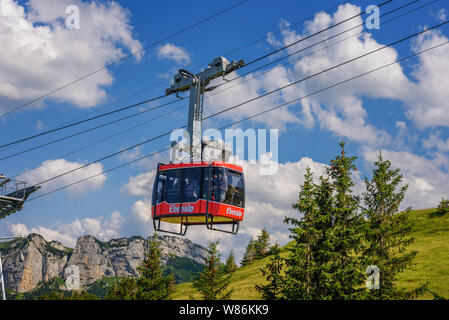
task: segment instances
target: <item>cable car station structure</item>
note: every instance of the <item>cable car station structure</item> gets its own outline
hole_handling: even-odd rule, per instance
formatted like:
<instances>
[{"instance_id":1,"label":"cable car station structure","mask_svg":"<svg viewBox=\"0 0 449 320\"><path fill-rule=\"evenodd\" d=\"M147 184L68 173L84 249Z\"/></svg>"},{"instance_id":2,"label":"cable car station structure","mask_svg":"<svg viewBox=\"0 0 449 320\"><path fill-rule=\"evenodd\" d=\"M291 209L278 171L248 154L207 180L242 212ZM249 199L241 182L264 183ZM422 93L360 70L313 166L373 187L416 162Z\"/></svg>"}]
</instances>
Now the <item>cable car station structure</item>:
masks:
<instances>
[{"instance_id":1,"label":"cable car station structure","mask_svg":"<svg viewBox=\"0 0 449 320\"><path fill-rule=\"evenodd\" d=\"M24 203L26 201L30 194L38 190L41 186L34 186L26 188L26 182L12 180L8 178L3 174L0 174L0 219L4 218L9 215L17 211L21 210ZM11 183L13 185L11 188Z\"/></svg>"}]
</instances>

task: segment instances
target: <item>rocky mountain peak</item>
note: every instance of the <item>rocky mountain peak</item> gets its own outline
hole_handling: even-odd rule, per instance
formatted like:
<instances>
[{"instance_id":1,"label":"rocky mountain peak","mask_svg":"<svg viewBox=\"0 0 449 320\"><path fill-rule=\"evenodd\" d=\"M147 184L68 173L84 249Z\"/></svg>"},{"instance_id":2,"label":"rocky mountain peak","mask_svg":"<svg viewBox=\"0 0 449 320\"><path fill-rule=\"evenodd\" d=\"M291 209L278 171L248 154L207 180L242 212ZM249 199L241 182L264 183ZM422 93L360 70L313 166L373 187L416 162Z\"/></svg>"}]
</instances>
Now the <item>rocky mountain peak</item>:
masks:
<instances>
[{"instance_id":1,"label":"rocky mountain peak","mask_svg":"<svg viewBox=\"0 0 449 320\"><path fill-rule=\"evenodd\" d=\"M16 292L26 292L31 290L41 281L48 281L53 278L58 277L64 279L68 278L67 267L74 266L79 270L80 285L86 285L105 277L115 276L119 277L138 276L137 268L143 260L146 246L145 239L139 236L128 238L111 239L108 243L101 241L90 235L82 236L78 238L75 248L67 248L57 241L48 242L40 235L34 233L25 238L14 240L0 247L3 260L4 277L6 286ZM163 235L158 237L161 242L162 256L162 262L166 263L172 255L193 260L203 265L207 253L205 248L184 238Z\"/></svg>"}]
</instances>

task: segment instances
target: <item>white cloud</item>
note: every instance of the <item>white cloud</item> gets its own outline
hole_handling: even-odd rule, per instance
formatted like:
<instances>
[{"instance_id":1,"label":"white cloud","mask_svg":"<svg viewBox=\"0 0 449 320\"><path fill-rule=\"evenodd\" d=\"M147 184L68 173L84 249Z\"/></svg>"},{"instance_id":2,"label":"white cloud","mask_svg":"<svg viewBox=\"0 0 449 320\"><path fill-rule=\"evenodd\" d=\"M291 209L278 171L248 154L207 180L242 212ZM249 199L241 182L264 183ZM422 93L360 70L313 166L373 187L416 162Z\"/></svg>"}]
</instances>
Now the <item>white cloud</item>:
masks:
<instances>
[{"instance_id":1,"label":"white cloud","mask_svg":"<svg viewBox=\"0 0 449 320\"><path fill-rule=\"evenodd\" d=\"M175 61L179 64L188 64L192 61L189 55L186 50L173 44L169 43L166 44L157 48L156 52L158 58L163 58Z\"/></svg>"},{"instance_id":2,"label":"white cloud","mask_svg":"<svg viewBox=\"0 0 449 320\"><path fill-rule=\"evenodd\" d=\"M307 157L303 157L297 162L279 163L278 170L275 175L269 175L265 176L259 174L260 164L252 165L244 164L245 179L247 198L250 201L268 202L277 208L285 208L290 206L296 200L299 190L299 186L303 181L306 168L310 167L317 177L326 173L324 165L314 161Z\"/></svg>"},{"instance_id":3,"label":"white cloud","mask_svg":"<svg viewBox=\"0 0 449 320\"><path fill-rule=\"evenodd\" d=\"M288 74L288 70L282 66L278 68L273 68L273 71L261 76L255 77L251 74L222 86L218 88L216 92L212 91L211 95L206 95L207 107L208 111L206 116L223 110L259 96L266 92L272 91L280 87L288 84L291 80ZM294 88L290 88L277 92L243 105L237 109L219 115L218 118L237 120L250 116L286 102L293 93L296 99L298 93L294 94ZM301 120L287 108L281 108L274 112L270 112L268 116L256 117L251 120L255 123L267 124L269 127L284 130L287 123L297 123ZM222 78L218 78L210 85L216 85L224 82ZM238 76L238 72L234 72L233 76Z\"/></svg>"},{"instance_id":4,"label":"white cloud","mask_svg":"<svg viewBox=\"0 0 449 320\"><path fill-rule=\"evenodd\" d=\"M102 3L77 0L30 0L25 7L12 0L0 0L0 43L2 43L2 58L0 62L0 111L7 111L8 106L14 106L31 99L35 98L93 71L126 55L123 49L135 52L142 48L140 42L132 37L132 28L129 23L129 13L115 2ZM69 90L62 90L52 95L52 99L71 103L79 107L91 107L100 102L106 95L102 87L112 85L113 77L109 71L104 70L71 86ZM80 10L80 30L69 30L65 28L65 20L68 15L64 11L68 5L77 5ZM32 107L38 107L43 105L36 104ZM139 60L141 55L136 55Z\"/></svg>"},{"instance_id":5,"label":"white cloud","mask_svg":"<svg viewBox=\"0 0 449 320\"><path fill-rule=\"evenodd\" d=\"M325 166L309 158L305 157L296 162L280 163L276 175L259 175L260 163L254 164L243 163L246 185L246 208L244 221L240 225L240 230L237 236L207 230L205 226L190 226L185 237L194 242L204 245L209 241L220 239L220 248L225 256L233 248L238 260L242 257L247 242L252 237L256 237L264 227L272 234L272 243L286 244L289 240L288 235L287 225L283 223L285 216L295 214L295 211L290 206L296 201L300 186L303 182L306 168L310 167L317 177L325 173ZM124 193L142 198L132 204L128 218L126 229L146 235L153 232L153 223L151 217L151 210L150 197L156 172L152 170L130 178L125 186L121 189ZM178 225L165 224L164 228L168 229L173 228L179 229Z\"/></svg>"},{"instance_id":6,"label":"white cloud","mask_svg":"<svg viewBox=\"0 0 449 320\"><path fill-rule=\"evenodd\" d=\"M435 133L431 133L428 139L424 139L422 142L424 148L429 149L437 149L438 151L445 152L449 151L449 138L444 141L444 139L440 138L441 132L439 131Z\"/></svg>"},{"instance_id":7,"label":"white cloud","mask_svg":"<svg viewBox=\"0 0 449 320\"><path fill-rule=\"evenodd\" d=\"M444 22L446 20L446 16L447 17L445 8L441 8L435 15L436 19L441 22Z\"/></svg>"},{"instance_id":8,"label":"white cloud","mask_svg":"<svg viewBox=\"0 0 449 320\"><path fill-rule=\"evenodd\" d=\"M412 153L407 151L402 151L382 150L382 157L391 161L394 168L399 168L404 175L403 183L409 185L405 200L402 205L402 209L410 206L414 209L433 208L437 206L442 196L446 197L449 193L449 186L447 182L449 179L449 158L441 155L435 157L430 159ZM376 161L378 155L378 151L365 147L362 151L362 156L370 165Z\"/></svg>"},{"instance_id":9,"label":"white cloud","mask_svg":"<svg viewBox=\"0 0 449 320\"><path fill-rule=\"evenodd\" d=\"M310 129L318 125L322 129L332 132L336 135L377 148L398 143L386 131L369 122L369 114L364 105L364 98L383 99L394 99L403 105L407 117L419 128L449 125L449 93L447 89L449 82L449 47L446 46L420 55L411 78L405 74L400 64L393 65L303 100L295 106L271 112L268 117L260 117L253 120L275 127L283 128L286 124L297 122ZM348 33L316 46L310 51L306 51L290 58L291 67L277 67L275 71L231 89L223 95L219 94L210 98L207 103L216 111L238 103L280 86L312 75L380 48L386 45L376 41L369 32L364 32L361 26ZM245 116L292 99L298 98L393 62L400 56L394 47L388 47L291 87L287 90L272 95L242 107L238 111L223 116L234 118ZM325 13L317 14L314 19L306 22L304 30L299 33L291 29L282 30L279 40L269 33L267 42L276 47L288 45L345 19L361 12L361 8L351 4L339 5L337 12L332 15ZM351 27L363 24L363 20L359 17L292 46L286 50L291 53L334 35ZM417 52L448 40L440 31L432 31L413 40L412 51ZM402 131L400 139L415 139L415 135ZM288 27L289 23L283 20L279 23L281 29ZM336 42L350 35L355 35L339 43ZM330 44L334 44L324 50L320 50Z\"/></svg>"},{"instance_id":10,"label":"white cloud","mask_svg":"<svg viewBox=\"0 0 449 320\"><path fill-rule=\"evenodd\" d=\"M134 196L148 197L151 195L156 171L148 171L148 172L140 174L134 177L130 177L127 184L121 188L121 191L129 195Z\"/></svg>"},{"instance_id":11,"label":"white cloud","mask_svg":"<svg viewBox=\"0 0 449 320\"><path fill-rule=\"evenodd\" d=\"M38 227L28 227L23 223L10 224L8 228L11 233L15 236L25 236L31 233L37 233L43 236L48 241L56 240L60 242L64 245L73 248L76 244L77 238L83 235L92 235L98 239L104 241L109 241L110 239L120 237L120 232L125 219L118 211L114 211L106 221L103 217L76 219L69 223L59 224L54 228L50 228L39 225Z\"/></svg>"},{"instance_id":12,"label":"white cloud","mask_svg":"<svg viewBox=\"0 0 449 320\"><path fill-rule=\"evenodd\" d=\"M24 173L17 178L22 181L26 181L28 185L34 185L84 165L83 163L73 162L62 159L58 159L54 160L49 160L44 162L37 168ZM96 163L68 174L42 185L41 192L46 192L98 174L103 172L103 165L100 163ZM101 189L106 179L106 175L102 174L94 178L85 181L66 189L68 194L80 196L89 191Z\"/></svg>"},{"instance_id":13,"label":"white cloud","mask_svg":"<svg viewBox=\"0 0 449 320\"><path fill-rule=\"evenodd\" d=\"M307 98L288 108L278 109L267 116L255 118L251 121L267 124L272 127L283 128L290 123L299 123L308 129L318 125L323 129L345 138L377 148L396 143L387 131L369 122L369 114L364 105L364 98L396 100L398 107L402 107L407 117L419 128L425 128L439 126L449 126L449 49L448 45L427 52L418 56L418 63L414 64L410 76L406 75L401 64L395 64ZM376 41L370 32L365 32L361 26L352 31L315 46L311 49L295 55L289 58L290 65L273 67L273 71L256 78L252 75L245 76L245 80L253 79L207 99L208 107L216 111L221 110L300 79L312 76L322 71L366 54L368 55L309 79L282 91L243 106L236 111L223 114L222 117L238 119L325 88L393 62L400 57L395 47L384 48L374 53L369 53L389 44ZM280 29L283 29L278 39L271 33L267 35L267 42L275 47L285 46L302 39L304 40L286 49L290 54L353 27L364 24L362 18L357 17L308 39L306 37L357 14L361 12L361 8L350 3L339 6L337 11L332 15L325 13L316 14L314 19L306 22L302 33L288 28L289 21L280 20ZM449 40L441 31L433 30L413 39L411 47L413 52L419 52ZM409 133L399 138L416 138ZM440 16L444 15L445 11L440 11ZM234 84L222 86L225 88Z\"/></svg>"},{"instance_id":14,"label":"white cloud","mask_svg":"<svg viewBox=\"0 0 449 320\"><path fill-rule=\"evenodd\" d=\"M149 223L151 220L151 216L150 211L151 205L147 199L143 200L136 201L133 205L132 204L131 210L139 222L145 223Z\"/></svg>"},{"instance_id":15,"label":"white cloud","mask_svg":"<svg viewBox=\"0 0 449 320\"><path fill-rule=\"evenodd\" d=\"M449 90L447 90L449 83L449 47L448 45L429 51L419 56L419 62L416 66L412 75L416 78L417 82L407 93L400 97L408 104L407 116L420 128L425 128L439 126L449 127ZM437 30L432 30L421 36L416 39L412 48L416 53L442 43L449 39Z\"/></svg>"},{"instance_id":16,"label":"white cloud","mask_svg":"<svg viewBox=\"0 0 449 320\"><path fill-rule=\"evenodd\" d=\"M274 128L284 129L287 124L299 123L309 129L319 124L321 128L350 139L376 146L392 142L389 134L383 130L368 122L368 114L363 105L362 97L381 98L396 98L409 88L410 84L400 65L394 65L388 68L344 85L310 97L287 108L278 109L267 116L254 118L252 121L266 124ZM371 33L365 33L334 45L324 50L318 50L342 38L338 37L329 42L315 46L312 53L307 51L289 58L291 66L273 66L272 71L226 91L222 94L217 94L207 99L208 108L217 111L244 101L324 70L384 46L372 38ZM224 113L223 117L238 119L325 88L334 84L396 60L398 55L394 48L387 48L380 51L320 75L241 107L235 112ZM302 34L290 29L282 30L280 40L269 34L267 41L274 46L289 45L331 25L358 14L361 9L354 5L346 4L340 6L333 16L326 13L317 14L313 20L306 22ZM359 17L288 48L289 54L349 28L364 23ZM280 29L288 27L289 23L282 19ZM363 27L351 31L351 35L361 32ZM249 75L244 78L249 79L253 76ZM223 86L224 88L233 84Z\"/></svg>"},{"instance_id":17,"label":"white cloud","mask_svg":"<svg viewBox=\"0 0 449 320\"><path fill-rule=\"evenodd\" d=\"M142 146L139 146L120 154L119 156L119 160L122 161L127 162L135 160L138 158L142 157Z\"/></svg>"},{"instance_id":18,"label":"white cloud","mask_svg":"<svg viewBox=\"0 0 449 320\"><path fill-rule=\"evenodd\" d=\"M141 235L145 237L150 235L153 231L153 223L151 215L151 204L149 198L144 198L135 202L134 202L130 209L130 213L129 213L126 226L127 230L131 231L132 233L136 233Z\"/></svg>"},{"instance_id":19,"label":"white cloud","mask_svg":"<svg viewBox=\"0 0 449 320\"><path fill-rule=\"evenodd\" d=\"M302 102L302 111L308 123L307 127L314 127L316 120L321 128L333 132L337 135L359 142L377 146L391 142L389 134L367 122L368 113L363 106L362 96L377 98L395 98L410 86L399 65L394 65L389 68L313 96ZM296 79L300 79L314 74L384 46L375 41L370 34L366 32L339 43L336 42L344 37L338 37L328 42L314 47L312 52L294 56L291 61L293 68L290 75ZM314 92L368 71L376 67L392 62L398 57L394 48L387 48L378 52L359 59L301 83L296 88L296 95L300 94L305 95ZM334 15L323 13L316 15L313 20L307 22L302 34L298 34L291 30L282 31L282 43L286 45L303 38L360 12L360 8L351 4L340 5ZM363 23L360 17L329 30L289 48L289 54L349 28ZM360 27L343 36L354 35L363 29ZM319 50L330 43L337 43L323 50Z\"/></svg>"},{"instance_id":20,"label":"white cloud","mask_svg":"<svg viewBox=\"0 0 449 320\"><path fill-rule=\"evenodd\" d=\"M290 241L288 227L284 222L284 217L300 214L290 206L297 201L300 186L304 181L304 176L307 166L311 169L317 182L320 175L326 176L326 165L307 157L304 157L295 162L279 163L276 175L260 175L260 168L267 165L260 162L249 164L245 161L241 163L245 173L246 203L244 220L240 224L239 234L235 236L219 232L207 230L205 226L190 226L185 237L204 246L209 241L220 239L220 247L225 257L232 248L238 260L242 258L247 241L260 235L261 229L266 228L271 235L272 244L278 242L281 246ZM141 199L134 202L130 209L126 227L128 232L140 234L146 236L153 232L153 223L151 217L151 194L156 171L152 170L130 178L127 184L120 189L123 193L133 196L141 197ZM353 191L359 195L363 190L361 175L358 171L353 177L356 183ZM164 224L164 228L174 231L179 231L179 225L171 224ZM221 226L225 229L230 226Z\"/></svg>"}]
</instances>

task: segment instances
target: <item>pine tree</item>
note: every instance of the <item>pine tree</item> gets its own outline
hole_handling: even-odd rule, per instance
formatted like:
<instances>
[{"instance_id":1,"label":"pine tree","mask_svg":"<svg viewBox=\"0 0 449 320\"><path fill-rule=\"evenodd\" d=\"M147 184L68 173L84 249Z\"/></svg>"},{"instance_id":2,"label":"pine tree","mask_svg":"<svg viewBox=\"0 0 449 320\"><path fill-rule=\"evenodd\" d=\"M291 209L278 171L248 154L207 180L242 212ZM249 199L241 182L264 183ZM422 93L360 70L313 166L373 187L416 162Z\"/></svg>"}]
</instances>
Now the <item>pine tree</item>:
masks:
<instances>
[{"instance_id":1,"label":"pine tree","mask_svg":"<svg viewBox=\"0 0 449 320\"><path fill-rule=\"evenodd\" d=\"M276 243L271 249L271 254L269 262L265 267L261 268L262 275L266 278L267 284L258 284L255 286L257 291L261 293L263 299L268 300L278 300L283 297L282 293L284 289L285 280L282 274L282 270L284 265L284 260L280 256L280 248Z\"/></svg>"},{"instance_id":2,"label":"pine tree","mask_svg":"<svg viewBox=\"0 0 449 320\"><path fill-rule=\"evenodd\" d=\"M443 214L449 213L449 200L446 199L442 197L442 198L437 208L437 210L440 215L445 215Z\"/></svg>"},{"instance_id":3,"label":"pine tree","mask_svg":"<svg viewBox=\"0 0 449 320\"><path fill-rule=\"evenodd\" d=\"M115 283L111 289L106 296L105 300L137 300L137 284L135 278L126 277L121 279L119 283Z\"/></svg>"},{"instance_id":4,"label":"pine tree","mask_svg":"<svg viewBox=\"0 0 449 320\"><path fill-rule=\"evenodd\" d=\"M170 294L174 291L174 279L172 275L164 276L161 259L162 250L160 248L160 242L157 238L156 232L148 243L149 249L145 256L145 258L142 263L137 269L140 275L136 282L137 288L137 299L142 300L164 300L169 299Z\"/></svg>"},{"instance_id":5,"label":"pine tree","mask_svg":"<svg viewBox=\"0 0 449 320\"><path fill-rule=\"evenodd\" d=\"M294 239L293 246L289 248L289 255L285 261L285 282L281 296L288 299L394 299L413 298L425 291L427 286L423 285L413 290L400 289L396 285L398 274L411 265L415 253L407 250L413 239L410 235L411 231L410 208L402 212L398 212L408 186L402 186L402 175L398 169L393 170L389 161L384 161L380 154L374 171L372 180L364 179L367 187L362 199L354 195L352 189L355 184L351 175L357 170L354 164L356 157L346 156L345 144L341 143L341 154L331 161L327 171L327 177L320 177L320 184L314 184L310 168L306 171L304 183L301 187L298 202L292 206L303 215L300 219L295 217L286 218L286 222L290 224L290 237ZM380 290L366 290L365 283L368 275L364 273L371 264L377 266L380 271Z\"/></svg>"},{"instance_id":6,"label":"pine tree","mask_svg":"<svg viewBox=\"0 0 449 320\"><path fill-rule=\"evenodd\" d=\"M88 291L84 291L78 292L79 291L74 291L69 299L70 300L100 300L100 298L93 294L86 292Z\"/></svg>"},{"instance_id":7,"label":"pine tree","mask_svg":"<svg viewBox=\"0 0 449 320\"><path fill-rule=\"evenodd\" d=\"M204 300L226 300L231 298L232 290L227 289L231 281L232 273L228 274L225 269L220 260L220 254L217 247L219 242L215 241L216 242L209 242L207 248L208 255L205 259L205 267L201 273L194 279L193 285L200 293Z\"/></svg>"},{"instance_id":8,"label":"pine tree","mask_svg":"<svg viewBox=\"0 0 449 320\"><path fill-rule=\"evenodd\" d=\"M224 267L226 272L229 273L235 272L238 268L238 267L235 261L235 256L233 250L231 250L225 262L225 266Z\"/></svg>"},{"instance_id":9,"label":"pine tree","mask_svg":"<svg viewBox=\"0 0 449 320\"><path fill-rule=\"evenodd\" d=\"M370 181L365 177L366 190L363 196L364 208L363 212L367 220L366 224L365 239L366 247L364 253L367 265L374 265L378 267L380 272L380 284L379 289L369 291L368 298L373 299L409 299L424 291L424 286L408 291L397 286L397 275L411 265L416 252L406 252L407 247L415 241L410 235L412 224L410 218L411 207L399 213L400 206L406 194L408 186L402 184L403 176L398 169L392 169L390 161L384 160L380 152Z\"/></svg>"},{"instance_id":10,"label":"pine tree","mask_svg":"<svg viewBox=\"0 0 449 320\"><path fill-rule=\"evenodd\" d=\"M254 244L254 259L259 259L263 258L269 254L270 242L270 236L267 230L264 228L261 232Z\"/></svg>"},{"instance_id":11,"label":"pine tree","mask_svg":"<svg viewBox=\"0 0 449 320\"><path fill-rule=\"evenodd\" d=\"M294 241L293 247L289 249L290 254L286 261L287 270L286 273L286 285L283 291L283 295L288 299L306 299L311 297L312 277L312 249L316 235L313 227L317 206L315 199L315 192L316 186L313 181L313 172L307 166L304 178L304 183L301 187L297 203L293 204L292 207L302 213L303 217L299 219L294 217L287 217L284 222L293 226L289 228L290 236Z\"/></svg>"},{"instance_id":12,"label":"pine tree","mask_svg":"<svg viewBox=\"0 0 449 320\"><path fill-rule=\"evenodd\" d=\"M254 261L255 257L255 240L251 239L248 244L246 248L245 253L240 264L242 267L250 264Z\"/></svg>"},{"instance_id":13,"label":"pine tree","mask_svg":"<svg viewBox=\"0 0 449 320\"><path fill-rule=\"evenodd\" d=\"M289 224L290 237L294 240L293 246L289 250L289 255L285 261L286 266L285 277L285 284L282 294L284 298L292 300L317 299L329 299L328 288L330 284L328 279L331 275L329 269L329 253L328 240L326 237L326 231L332 227L332 218L330 214L333 205L332 190L331 185L328 178L320 177L320 184L316 185L313 181L313 173L308 166L297 202L291 206L302 214L302 218L290 217L285 219L285 222Z\"/></svg>"},{"instance_id":14,"label":"pine tree","mask_svg":"<svg viewBox=\"0 0 449 320\"><path fill-rule=\"evenodd\" d=\"M261 259L265 257L270 254L270 236L267 230L264 228L258 236L256 240L252 239L249 242L246 248L245 253L240 264L243 266L250 264L255 260Z\"/></svg>"},{"instance_id":15,"label":"pine tree","mask_svg":"<svg viewBox=\"0 0 449 320\"><path fill-rule=\"evenodd\" d=\"M51 291L49 292L39 296L38 299L39 300L69 300L69 298L65 297L64 293L62 292Z\"/></svg>"},{"instance_id":16,"label":"pine tree","mask_svg":"<svg viewBox=\"0 0 449 320\"><path fill-rule=\"evenodd\" d=\"M356 185L351 175L357 170L354 161L358 158L354 156L350 157L346 155L345 146L345 142L340 142L341 152L335 159L331 160L327 173L330 179L333 192L333 203L330 213L332 226L326 232L327 243L329 258L329 280L332 284L328 293L333 299L351 299L356 298L359 292L363 290L363 285L366 279L366 275L361 262L362 240L364 221L360 211L360 198L354 195L352 189Z\"/></svg>"},{"instance_id":17,"label":"pine tree","mask_svg":"<svg viewBox=\"0 0 449 320\"><path fill-rule=\"evenodd\" d=\"M360 262L363 227L363 220L360 214L359 205L359 198L353 195L352 189L355 184L351 176L356 169L354 162L357 157L348 157L345 152L345 144L341 143L341 154L331 161L327 171L327 177L321 176L319 184L313 183L313 174L309 168L306 171L304 183L301 187L298 202L292 206L304 216L300 219L296 218L288 218L284 220L291 225L290 230L294 243L286 260L286 282L283 294L286 299L350 299L355 298L362 287L366 278Z\"/></svg>"}]
</instances>

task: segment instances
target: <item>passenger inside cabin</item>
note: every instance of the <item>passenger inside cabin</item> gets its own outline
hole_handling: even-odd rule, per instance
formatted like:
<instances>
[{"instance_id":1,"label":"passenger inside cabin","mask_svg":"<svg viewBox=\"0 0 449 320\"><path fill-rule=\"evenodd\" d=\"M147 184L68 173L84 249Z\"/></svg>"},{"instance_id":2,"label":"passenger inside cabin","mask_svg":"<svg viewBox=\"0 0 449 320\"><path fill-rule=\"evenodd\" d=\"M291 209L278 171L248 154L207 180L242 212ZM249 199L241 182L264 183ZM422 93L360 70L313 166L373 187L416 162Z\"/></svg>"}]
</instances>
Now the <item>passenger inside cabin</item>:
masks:
<instances>
[{"instance_id":1,"label":"passenger inside cabin","mask_svg":"<svg viewBox=\"0 0 449 320\"><path fill-rule=\"evenodd\" d=\"M212 200L220 202L224 202L226 194L227 186L226 177L223 173L223 169L217 169L218 173L219 174L214 174L213 185L213 198Z\"/></svg>"},{"instance_id":2,"label":"passenger inside cabin","mask_svg":"<svg viewBox=\"0 0 449 320\"><path fill-rule=\"evenodd\" d=\"M197 181L196 181L193 179L189 179L189 180L185 188L185 193L189 200L187 201L195 201L198 199L199 191L199 187Z\"/></svg>"}]
</instances>

